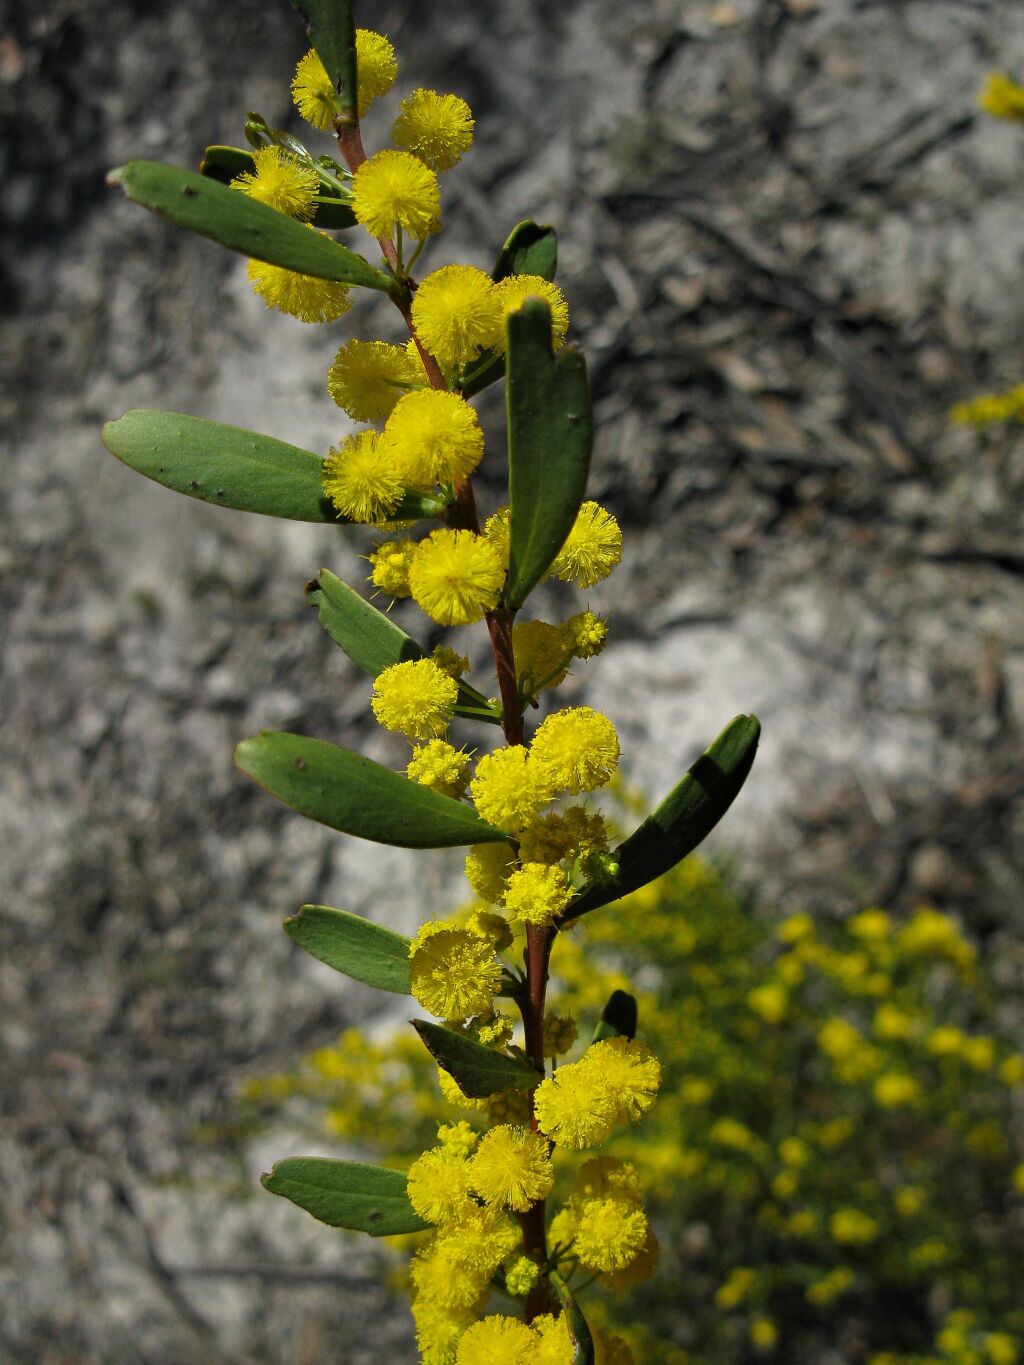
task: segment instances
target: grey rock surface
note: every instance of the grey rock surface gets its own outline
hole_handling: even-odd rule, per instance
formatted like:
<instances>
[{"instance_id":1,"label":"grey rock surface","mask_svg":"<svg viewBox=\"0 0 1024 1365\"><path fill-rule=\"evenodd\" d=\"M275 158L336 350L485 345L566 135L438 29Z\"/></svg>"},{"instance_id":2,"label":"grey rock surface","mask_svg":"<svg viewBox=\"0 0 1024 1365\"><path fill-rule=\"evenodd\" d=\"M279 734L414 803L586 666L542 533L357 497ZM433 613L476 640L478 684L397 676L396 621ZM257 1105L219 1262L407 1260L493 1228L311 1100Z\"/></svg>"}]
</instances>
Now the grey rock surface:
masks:
<instances>
[{"instance_id":1,"label":"grey rock surface","mask_svg":"<svg viewBox=\"0 0 1024 1365\"><path fill-rule=\"evenodd\" d=\"M1018 430L966 434L945 420L956 398L1021 379L1024 131L979 117L974 95L987 69L1024 70L1024 11L1011 0L572 0L499 6L390 0L367 19L397 42L405 89L419 82L464 93L478 116L478 148L446 181L447 230L426 261L487 264L511 224L525 215L557 224L574 328L590 359L599 429L592 493L621 515L627 535L624 565L590 600L613 617L613 645L564 692L606 709L621 729L630 777L657 797L736 711L757 711L766 731L755 774L718 838L767 897L829 916L876 899L902 909L924 898L959 911L977 934L1021 933L1024 831L1020 734L1024 716L1024 444ZM108 168L135 154L192 166L207 142L236 141L246 108L285 123L291 66L304 49L301 26L287 4L54 0L41 10L8 8L0 36L0 109L4 112L0 344L2 424L0 833L6 893L0 906L0 1159L6 1208L0 1276L0 1356L19 1363L410 1360L410 1330L371 1283L376 1248L341 1240L277 1199L236 1196L296 1140L286 1132L247 1154L245 1171L192 1135L229 1117L237 1086L382 1007L291 948L279 919L303 899L343 905L407 929L459 892L457 860L359 846L285 812L232 771L232 745L262 725L319 734L394 763L400 750L366 723L367 685L319 632L301 588L322 563L355 581L366 538L217 511L146 484L102 452L99 425L134 405L189 410L323 450L346 429L323 389L324 369L342 336L397 335L384 305L356 309L328 336L261 309L238 261L149 217L103 186ZM489 394L481 413L497 438L501 405ZM484 470L481 501L496 506L501 490ZM387 120L370 116L367 141L387 136ZM568 604L545 589L536 614Z\"/></svg>"}]
</instances>

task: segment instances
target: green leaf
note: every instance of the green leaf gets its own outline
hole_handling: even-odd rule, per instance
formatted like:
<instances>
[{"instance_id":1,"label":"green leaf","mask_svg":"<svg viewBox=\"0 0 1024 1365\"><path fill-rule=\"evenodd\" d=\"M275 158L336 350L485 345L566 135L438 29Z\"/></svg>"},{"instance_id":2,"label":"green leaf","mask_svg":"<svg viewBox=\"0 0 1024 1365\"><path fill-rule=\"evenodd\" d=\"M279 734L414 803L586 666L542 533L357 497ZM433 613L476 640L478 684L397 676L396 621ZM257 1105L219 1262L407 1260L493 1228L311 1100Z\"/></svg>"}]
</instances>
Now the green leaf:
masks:
<instances>
[{"instance_id":1,"label":"green leaf","mask_svg":"<svg viewBox=\"0 0 1024 1365\"><path fill-rule=\"evenodd\" d=\"M493 280L499 281L515 274L538 275L549 281L554 281L557 263L557 237L554 229L546 225L539 225L531 220L523 220L515 226L500 251L492 275Z\"/></svg>"},{"instance_id":2,"label":"green leaf","mask_svg":"<svg viewBox=\"0 0 1024 1365\"><path fill-rule=\"evenodd\" d=\"M139 408L103 426L102 439L109 451L136 471L173 490L219 506L302 521L336 523L345 521L323 494L321 482L322 460L318 455L270 437L228 425L173 412ZM442 505L436 500L409 493L394 514L400 519L438 515Z\"/></svg>"},{"instance_id":3,"label":"green leaf","mask_svg":"<svg viewBox=\"0 0 1024 1365\"><path fill-rule=\"evenodd\" d=\"M271 1171L260 1178L265 1189L289 1200L329 1225L368 1233L374 1237L418 1232L429 1226L413 1209L407 1194L407 1177L400 1172L362 1163L311 1157L294 1157L277 1162Z\"/></svg>"},{"instance_id":4,"label":"green leaf","mask_svg":"<svg viewBox=\"0 0 1024 1365\"><path fill-rule=\"evenodd\" d=\"M226 185L242 173L253 172L255 165L253 153L249 150L220 145L206 147L203 159L199 167L199 173L205 177ZM315 227L332 229L344 229L353 227L356 221L350 206L338 197L322 191L314 197L315 212L312 221Z\"/></svg>"},{"instance_id":5,"label":"green leaf","mask_svg":"<svg viewBox=\"0 0 1024 1365\"><path fill-rule=\"evenodd\" d=\"M637 999L629 993L616 989L609 998L593 1036L593 1043L612 1037L621 1036L632 1039L636 1036L638 1017Z\"/></svg>"},{"instance_id":6,"label":"green leaf","mask_svg":"<svg viewBox=\"0 0 1024 1365\"><path fill-rule=\"evenodd\" d=\"M237 766L267 791L309 818L351 835L385 844L418 848L451 847L498 841L508 836L480 818L471 807L437 793L361 755L320 740L288 733L266 732L241 742L234 753Z\"/></svg>"},{"instance_id":7,"label":"green leaf","mask_svg":"<svg viewBox=\"0 0 1024 1365\"><path fill-rule=\"evenodd\" d=\"M557 238L554 228L525 220L517 224L502 247L492 271L492 280L499 281L513 274L527 274L538 275L549 281L554 281L557 262ZM488 350L474 362L460 390L466 398L473 396L501 378L505 372L505 356Z\"/></svg>"},{"instance_id":8,"label":"green leaf","mask_svg":"<svg viewBox=\"0 0 1024 1365\"><path fill-rule=\"evenodd\" d=\"M659 806L614 853L620 867L616 876L586 885L570 903L561 919L563 924L623 896L656 879L693 851L718 823L740 791L755 759L761 726L755 717L740 715L732 721Z\"/></svg>"},{"instance_id":9,"label":"green leaf","mask_svg":"<svg viewBox=\"0 0 1024 1365\"><path fill-rule=\"evenodd\" d=\"M393 278L329 237L213 179L178 167L137 159L109 173L108 182L122 187L129 199L172 220L177 225L207 237L232 250L304 274L387 292L392 287Z\"/></svg>"},{"instance_id":10,"label":"green leaf","mask_svg":"<svg viewBox=\"0 0 1024 1365\"><path fill-rule=\"evenodd\" d=\"M309 40L319 55L328 74L339 92L343 117L350 122L356 122L356 100L357 80L354 19L351 0L292 0L294 7L306 18Z\"/></svg>"},{"instance_id":11,"label":"green leaf","mask_svg":"<svg viewBox=\"0 0 1024 1365\"><path fill-rule=\"evenodd\" d=\"M375 677L384 669L399 662L421 659L424 655L422 648L386 615L381 612L330 571L325 569L306 587L307 601L318 609L321 624L329 635L358 667Z\"/></svg>"},{"instance_id":12,"label":"green leaf","mask_svg":"<svg viewBox=\"0 0 1024 1365\"><path fill-rule=\"evenodd\" d=\"M576 1300L557 1271L551 1270L549 1276L551 1286L566 1318L573 1350L572 1365L594 1365L595 1357L595 1346L586 1320Z\"/></svg>"},{"instance_id":13,"label":"green leaf","mask_svg":"<svg viewBox=\"0 0 1024 1365\"><path fill-rule=\"evenodd\" d=\"M356 665L374 677L390 665L426 657L423 648L391 620L331 572L325 568L317 578L306 585L307 601L318 609L321 625ZM483 695L461 679L455 715L500 725L500 716Z\"/></svg>"},{"instance_id":14,"label":"green leaf","mask_svg":"<svg viewBox=\"0 0 1024 1365\"><path fill-rule=\"evenodd\" d=\"M569 346L552 356L550 312L540 299L531 299L507 320L507 403L511 524L509 569L504 603L516 610L550 566L569 533L584 498L592 448L592 417L584 357Z\"/></svg>"},{"instance_id":15,"label":"green leaf","mask_svg":"<svg viewBox=\"0 0 1024 1365\"><path fill-rule=\"evenodd\" d=\"M285 920L284 927L288 935L311 955L335 970L373 987L398 994L410 995L408 958L410 942L407 938L361 917L341 910L319 905L304 905L297 914Z\"/></svg>"},{"instance_id":16,"label":"green leaf","mask_svg":"<svg viewBox=\"0 0 1024 1365\"><path fill-rule=\"evenodd\" d=\"M452 1030L421 1020L414 1020L413 1025L437 1064L450 1074L467 1097L482 1098L512 1090L531 1091L542 1079L533 1068Z\"/></svg>"}]
</instances>

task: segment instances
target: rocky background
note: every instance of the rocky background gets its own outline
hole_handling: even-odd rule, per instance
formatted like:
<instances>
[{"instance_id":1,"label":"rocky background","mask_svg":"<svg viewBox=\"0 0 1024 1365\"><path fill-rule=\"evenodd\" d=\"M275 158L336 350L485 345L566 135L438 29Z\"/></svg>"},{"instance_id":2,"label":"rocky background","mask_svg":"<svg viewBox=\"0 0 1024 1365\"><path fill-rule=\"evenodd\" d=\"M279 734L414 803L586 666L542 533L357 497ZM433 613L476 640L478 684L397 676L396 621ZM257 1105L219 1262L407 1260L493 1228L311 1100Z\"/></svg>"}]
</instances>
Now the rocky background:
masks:
<instances>
[{"instance_id":1,"label":"rocky background","mask_svg":"<svg viewBox=\"0 0 1024 1365\"><path fill-rule=\"evenodd\" d=\"M405 89L419 82L463 93L478 116L478 148L446 181L446 231L425 263L489 262L511 224L526 215L559 227L562 283L591 366L599 433L592 492L620 515L627 533L624 566L590 601L613 615L614 646L567 690L613 715L636 783L657 796L736 711L757 711L766 733L754 775L717 841L776 904L833 916L874 900L901 909L925 899L958 912L981 938L1024 933L1021 727L1024 722L1024 442L1017 430L978 435L948 427L951 401L1021 379L1024 131L978 115L974 95L988 69L1024 72L1024 11L1012 0L516 0L515 5L384 0L358 16L396 41ZM361 303L329 337L261 309L237 260L150 217L103 186L106 170L135 154L194 166L206 142L237 141L246 108L286 123L290 72L305 43L288 4L197 0L51 0L42 7L8 5L0 38L3 420L0 835L6 893L0 903L0 1174L6 1210L0 1259L0 1357L11 1362L360 1362L411 1359L408 1326L373 1283L374 1248L345 1242L278 1199L236 1197L290 1142L282 1133L237 1160L194 1138L229 1117L237 1087L381 1006L291 949L279 919L302 900L323 900L409 927L459 886L455 861L361 846L289 815L232 771L232 744L264 725L318 734L396 763L400 750L366 725L367 684L319 631L301 588L321 564L358 579L365 538L220 511L173 496L119 466L99 445L99 425L132 406L165 406L250 426L321 451L345 430L323 387L325 366L344 335L394 335L393 318ZM367 143L386 137L387 112L367 122ZM497 435L501 409L491 396L482 411Z\"/></svg>"}]
</instances>

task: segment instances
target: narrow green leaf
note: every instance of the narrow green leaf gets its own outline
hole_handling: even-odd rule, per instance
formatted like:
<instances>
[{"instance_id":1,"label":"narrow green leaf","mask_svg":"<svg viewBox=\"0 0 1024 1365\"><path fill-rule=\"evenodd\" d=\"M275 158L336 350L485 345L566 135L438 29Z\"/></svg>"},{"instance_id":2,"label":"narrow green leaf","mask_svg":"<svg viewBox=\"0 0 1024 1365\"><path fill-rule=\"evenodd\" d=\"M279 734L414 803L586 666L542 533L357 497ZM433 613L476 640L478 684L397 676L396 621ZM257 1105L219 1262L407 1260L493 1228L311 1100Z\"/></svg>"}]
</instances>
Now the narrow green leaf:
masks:
<instances>
[{"instance_id":1,"label":"narrow green leaf","mask_svg":"<svg viewBox=\"0 0 1024 1365\"><path fill-rule=\"evenodd\" d=\"M109 173L108 182L122 187L129 199L232 250L304 274L388 292L393 278L329 237L213 179L181 168L137 159Z\"/></svg>"},{"instance_id":2,"label":"narrow green leaf","mask_svg":"<svg viewBox=\"0 0 1024 1365\"><path fill-rule=\"evenodd\" d=\"M517 224L502 247L492 271L492 279L499 281L513 274L527 274L538 275L549 281L554 281L557 262L557 238L554 228L525 220ZM488 350L473 363L467 379L459 388L465 397L472 397L501 378L505 372L505 356Z\"/></svg>"},{"instance_id":3,"label":"narrow green leaf","mask_svg":"<svg viewBox=\"0 0 1024 1365\"><path fill-rule=\"evenodd\" d=\"M508 836L481 819L471 807L436 793L361 755L317 739L281 732L266 732L241 742L235 750L235 764L267 791L309 818L351 835L384 844L420 848L447 847L499 841Z\"/></svg>"},{"instance_id":4,"label":"narrow green leaf","mask_svg":"<svg viewBox=\"0 0 1024 1365\"><path fill-rule=\"evenodd\" d=\"M595 1365L595 1347L588 1324L575 1298L557 1271L551 1270L549 1274L550 1282L566 1319L573 1350L572 1365Z\"/></svg>"},{"instance_id":5,"label":"narrow green leaf","mask_svg":"<svg viewBox=\"0 0 1024 1365\"><path fill-rule=\"evenodd\" d=\"M755 759L761 728L757 718L740 715L732 721L657 808L614 853L620 867L616 876L586 885L570 903L561 919L563 924L619 898L658 878L694 850L718 823L740 791Z\"/></svg>"},{"instance_id":6,"label":"narrow green leaf","mask_svg":"<svg viewBox=\"0 0 1024 1365\"><path fill-rule=\"evenodd\" d=\"M538 275L549 281L554 281L557 263L557 237L554 229L546 225L539 225L531 220L523 220L515 226L500 250L492 275L493 280L499 281L511 275L520 274Z\"/></svg>"},{"instance_id":7,"label":"narrow green leaf","mask_svg":"<svg viewBox=\"0 0 1024 1365\"><path fill-rule=\"evenodd\" d=\"M339 92L341 108L346 121L355 122L357 79L353 9L351 0L292 0L293 5L305 18L310 41L320 57L328 74Z\"/></svg>"},{"instance_id":8,"label":"narrow green leaf","mask_svg":"<svg viewBox=\"0 0 1024 1365\"><path fill-rule=\"evenodd\" d=\"M511 516L510 557L505 604L516 610L550 566L572 527L584 497L592 447L592 417L584 357L569 346L552 356L550 311L540 299L529 299L522 309L508 317L507 376L506 394L508 418L509 488Z\"/></svg>"},{"instance_id":9,"label":"narrow green leaf","mask_svg":"<svg viewBox=\"0 0 1024 1365\"><path fill-rule=\"evenodd\" d=\"M540 1082L541 1078L533 1068L452 1030L421 1020L413 1020L413 1025L437 1064L450 1074L468 1098L483 1098L510 1090L530 1091Z\"/></svg>"},{"instance_id":10,"label":"narrow green leaf","mask_svg":"<svg viewBox=\"0 0 1024 1365\"><path fill-rule=\"evenodd\" d=\"M321 625L356 665L375 677L385 668L397 663L426 657L422 647L391 620L331 572L325 568L317 578L306 585L307 601L318 609ZM485 697L469 684L460 680L456 715L500 725L500 717Z\"/></svg>"},{"instance_id":11,"label":"narrow green leaf","mask_svg":"<svg viewBox=\"0 0 1024 1365\"><path fill-rule=\"evenodd\" d=\"M366 984L389 992L406 995L410 994L408 957L410 942L407 938L361 917L342 910L318 905L304 905L297 914L285 920L284 927L289 936L310 954L333 969Z\"/></svg>"},{"instance_id":12,"label":"narrow green leaf","mask_svg":"<svg viewBox=\"0 0 1024 1365\"><path fill-rule=\"evenodd\" d=\"M253 171L255 164L252 151L221 145L213 145L206 148L203 159L199 167L199 173L205 177L227 185L240 174ZM314 197L315 212L312 221L314 226L329 229L345 229L355 226L356 221L350 206L338 197L322 191Z\"/></svg>"},{"instance_id":13,"label":"narrow green leaf","mask_svg":"<svg viewBox=\"0 0 1024 1365\"><path fill-rule=\"evenodd\" d=\"M429 1226L413 1209L407 1194L407 1178L403 1173L367 1164L313 1157L294 1157L277 1162L271 1171L260 1178L267 1191L287 1198L326 1224L368 1233L374 1237L418 1232Z\"/></svg>"},{"instance_id":14,"label":"narrow green leaf","mask_svg":"<svg viewBox=\"0 0 1024 1365\"><path fill-rule=\"evenodd\" d=\"M612 1037L621 1036L632 1039L636 1036L638 1017L637 1000L632 994L616 989L610 996L593 1036L593 1043Z\"/></svg>"},{"instance_id":15,"label":"narrow green leaf","mask_svg":"<svg viewBox=\"0 0 1024 1365\"><path fill-rule=\"evenodd\" d=\"M111 453L138 472L173 490L219 506L302 521L336 523L345 521L323 495L321 483L322 458L314 453L247 430L183 414L139 408L104 426L101 439ZM399 519L437 516L443 506L436 500L409 493L394 515Z\"/></svg>"},{"instance_id":16,"label":"narrow green leaf","mask_svg":"<svg viewBox=\"0 0 1024 1365\"><path fill-rule=\"evenodd\" d=\"M321 624L329 635L358 667L373 676L395 663L423 658L424 650L386 615L381 612L330 571L323 569L318 579L312 581L306 586L307 601L317 608Z\"/></svg>"}]
</instances>

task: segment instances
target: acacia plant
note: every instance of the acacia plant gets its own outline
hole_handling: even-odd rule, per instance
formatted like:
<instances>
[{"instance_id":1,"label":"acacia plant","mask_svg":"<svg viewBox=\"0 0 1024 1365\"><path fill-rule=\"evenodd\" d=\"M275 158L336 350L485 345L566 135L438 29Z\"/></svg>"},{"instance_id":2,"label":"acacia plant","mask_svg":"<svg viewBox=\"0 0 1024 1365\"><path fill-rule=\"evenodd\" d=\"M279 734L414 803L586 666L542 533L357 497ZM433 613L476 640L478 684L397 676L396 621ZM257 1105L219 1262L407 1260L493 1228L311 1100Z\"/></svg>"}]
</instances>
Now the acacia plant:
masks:
<instances>
[{"instance_id":1,"label":"acacia plant","mask_svg":"<svg viewBox=\"0 0 1024 1365\"><path fill-rule=\"evenodd\" d=\"M593 434L584 358L566 339L569 307L555 283L554 230L524 220L508 235L491 276L464 264L441 265L418 282L411 271L442 223L438 177L472 144L473 116L459 96L417 89L401 101L389 146L366 157L359 120L398 76L388 38L354 26L350 0L296 0L312 40L291 85L299 113L317 129L335 134L339 156L321 156L253 114L244 125L250 148L209 147L199 173L139 160L110 175L130 199L247 256L249 280L268 305L308 323L334 323L362 289L388 295L406 324L408 342L345 340L328 369L327 391L359 428L323 457L249 431L166 411L133 411L104 428L104 443L122 461L173 490L223 506L292 519L373 527L372 586L389 599L410 598L432 622L449 628L484 621L493 653L497 698L468 681L469 661L445 644L428 654L402 628L326 568L306 590L329 636L373 679L373 716L413 745L404 774L318 738L271 732L240 742L235 759L241 771L300 813L352 836L415 849L468 846L467 879L490 908L425 922L412 940L343 910L307 904L284 924L293 941L333 968L382 990L408 994L440 1022L413 1021L449 1096L476 1101L479 1124L447 1123L409 1171L304 1156L280 1160L262 1183L329 1224L381 1236L427 1232L410 1265L412 1305L423 1360L440 1365L629 1361L626 1344L589 1328L577 1294L593 1281L636 1283L651 1271L658 1252L632 1165L597 1153L616 1127L640 1119L657 1097L661 1066L637 1034L635 998L617 990L575 1061L576 1021L545 1011L549 961L560 933L672 868L704 838L733 800L751 767L760 730L755 718L737 716L650 817L612 851L604 818L587 799L614 776L621 751L612 721L584 705L550 710L528 736L524 722L574 665L601 652L608 626L585 607L558 624L519 616L533 588L550 575L585 591L608 575L622 554L616 518L585 496ZM480 522L472 476L484 454L484 433L469 398L503 378L506 385L508 502ZM559 1210L549 1207L561 1153L590 1152ZM329 235L360 225L377 242L377 265ZM454 725L501 741L480 755L450 737ZM506 1312L487 1315L492 1290L506 1298Z\"/></svg>"}]
</instances>

